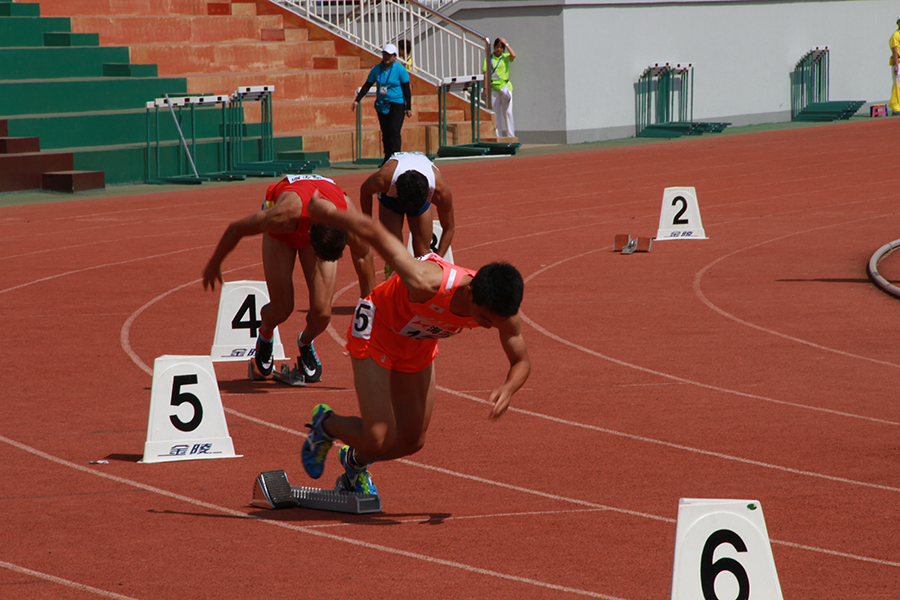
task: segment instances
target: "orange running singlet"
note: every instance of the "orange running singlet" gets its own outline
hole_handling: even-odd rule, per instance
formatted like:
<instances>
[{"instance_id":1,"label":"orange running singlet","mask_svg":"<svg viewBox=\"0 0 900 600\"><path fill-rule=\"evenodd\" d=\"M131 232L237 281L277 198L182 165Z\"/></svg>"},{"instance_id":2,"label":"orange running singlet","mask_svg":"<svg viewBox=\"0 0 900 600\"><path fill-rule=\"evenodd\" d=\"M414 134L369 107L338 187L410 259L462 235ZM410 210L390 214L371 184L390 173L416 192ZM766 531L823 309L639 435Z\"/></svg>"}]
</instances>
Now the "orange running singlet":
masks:
<instances>
[{"instance_id":1,"label":"orange running singlet","mask_svg":"<svg viewBox=\"0 0 900 600\"><path fill-rule=\"evenodd\" d=\"M397 371L413 373L423 370L431 364L438 352L437 343L439 339L459 333L464 329L480 327L472 318L453 314L449 307L453 294L466 274L474 277L475 271L454 265L442 259L439 255L433 253L419 259L437 263L443 270L441 287L434 297L423 303L410 303L408 291L396 274L375 288L368 297L359 301L349 328L346 347L353 357L359 359L370 357L386 368Z\"/></svg>"}]
</instances>

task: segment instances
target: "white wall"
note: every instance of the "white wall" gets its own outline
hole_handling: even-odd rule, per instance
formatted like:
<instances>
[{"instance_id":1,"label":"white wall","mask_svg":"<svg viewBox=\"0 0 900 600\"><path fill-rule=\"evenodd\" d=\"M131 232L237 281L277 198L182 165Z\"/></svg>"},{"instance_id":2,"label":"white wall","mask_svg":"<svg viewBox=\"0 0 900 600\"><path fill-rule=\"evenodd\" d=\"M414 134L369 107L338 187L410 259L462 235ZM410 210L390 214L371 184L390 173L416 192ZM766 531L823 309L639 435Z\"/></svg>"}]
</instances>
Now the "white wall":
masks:
<instances>
[{"instance_id":1,"label":"white wall","mask_svg":"<svg viewBox=\"0 0 900 600\"><path fill-rule=\"evenodd\" d=\"M491 38L506 37L517 53L512 72L516 129L519 140L528 143L577 143L631 137L635 132L635 84L646 66L669 63L693 64L693 120L723 121L741 125L790 120L790 74L798 60L809 50L826 46L830 49L830 99L885 102L890 93L888 39L895 29L900 3L881 0L790 1L774 2L699 0L683 3L626 0L615 4L577 0L460 0L444 10L448 15Z\"/></svg>"}]
</instances>

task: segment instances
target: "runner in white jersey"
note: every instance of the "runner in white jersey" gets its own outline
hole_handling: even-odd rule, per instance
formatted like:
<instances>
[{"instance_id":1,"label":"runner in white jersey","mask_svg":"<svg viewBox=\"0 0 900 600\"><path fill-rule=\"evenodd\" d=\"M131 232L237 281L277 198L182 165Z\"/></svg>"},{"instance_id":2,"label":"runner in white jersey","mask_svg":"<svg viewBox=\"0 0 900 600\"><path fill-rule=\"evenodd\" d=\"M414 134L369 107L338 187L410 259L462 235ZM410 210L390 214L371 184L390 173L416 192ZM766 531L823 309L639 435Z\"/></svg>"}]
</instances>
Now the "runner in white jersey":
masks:
<instances>
[{"instance_id":1,"label":"runner in white jersey","mask_svg":"<svg viewBox=\"0 0 900 600\"><path fill-rule=\"evenodd\" d=\"M424 154L411 152L394 153L380 169L368 177L360 188L360 208L363 213L373 215L373 196L377 193L380 206L378 213L379 221L402 242L404 217L409 224L413 250L416 256L423 256L433 251L443 257L447 253L455 233L455 224L452 201L452 195L439 170ZM441 239L432 247L433 237L433 222L432 205L434 205L442 231Z\"/></svg>"}]
</instances>

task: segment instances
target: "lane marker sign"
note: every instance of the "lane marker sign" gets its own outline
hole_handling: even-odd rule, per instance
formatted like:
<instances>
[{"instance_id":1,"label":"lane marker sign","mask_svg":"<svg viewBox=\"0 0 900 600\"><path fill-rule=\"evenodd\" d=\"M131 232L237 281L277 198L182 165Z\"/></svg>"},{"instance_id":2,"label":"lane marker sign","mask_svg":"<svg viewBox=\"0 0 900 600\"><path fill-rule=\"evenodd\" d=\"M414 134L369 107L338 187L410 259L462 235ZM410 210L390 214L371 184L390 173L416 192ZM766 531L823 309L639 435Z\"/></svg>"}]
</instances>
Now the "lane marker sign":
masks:
<instances>
[{"instance_id":1,"label":"lane marker sign","mask_svg":"<svg viewBox=\"0 0 900 600\"><path fill-rule=\"evenodd\" d=\"M657 241L676 239L708 239L705 234L702 223L695 188L691 187L669 187L664 190L659 226L656 237Z\"/></svg>"},{"instance_id":2,"label":"lane marker sign","mask_svg":"<svg viewBox=\"0 0 900 600\"><path fill-rule=\"evenodd\" d=\"M431 252L437 252L443 232L441 225L439 220L433 220L433 229L432 240L429 247ZM443 258L448 262L455 264L453 258L452 247L448 247L446 254ZM412 236L408 235L408 251L415 257L412 244Z\"/></svg>"},{"instance_id":3,"label":"lane marker sign","mask_svg":"<svg viewBox=\"0 0 900 600\"><path fill-rule=\"evenodd\" d=\"M221 287L216 329L210 356L215 362L236 361L246 361L254 355L258 331L261 324L260 309L270 301L265 281L232 281L223 283ZM273 359L278 360L287 360L277 327L274 333Z\"/></svg>"},{"instance_id":4,"label":"lane marker sign","mask_svg":"<svg viewBox=\"0 0 900 600\"><path fill-rule=\"evenodd\" d=\"M681 498L679 502L674 555L671 600L783 600L782 594L761 506L757 500L703 499L691 499Z\"/></svg>"},{"instance_id":5,"label":"lane marker sign","mask_svg":"<svg viewBox=\"0 0 900 600\"><path fill-rule=\"evenodd\" d=\"M237 457L229 434L212 361L209 356L181 356L163 355L154 361L147 435L142 463L150 463L219 458Z\"/></svg>"}]
</instances>

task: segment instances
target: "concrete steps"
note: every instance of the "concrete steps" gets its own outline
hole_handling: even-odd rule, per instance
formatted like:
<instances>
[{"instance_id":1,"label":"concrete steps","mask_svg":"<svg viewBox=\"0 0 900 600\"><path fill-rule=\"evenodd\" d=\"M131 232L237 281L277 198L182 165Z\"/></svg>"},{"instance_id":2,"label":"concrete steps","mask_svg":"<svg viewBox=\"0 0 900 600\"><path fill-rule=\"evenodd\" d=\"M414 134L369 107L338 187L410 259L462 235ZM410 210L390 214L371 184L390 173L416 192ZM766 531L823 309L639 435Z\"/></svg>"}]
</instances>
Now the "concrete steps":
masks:
<instances>
[{"instance_id":1,"label":"concrete steps","mask_svg":"<svg viewBox=\"0 0 900 600\"><path fill-rule=\"evenodd\" d=\"M0 191L16 191L34 189L44 189L71 192L105 187L103 171L77 171L73 169L74 157L72 152L41 152L39 137L8 137L8 124L6 120L0 120Z\"/></svg>"},{"instance_id":2,"label":"concrete steps","mask_svg":"<svg viewBox=\"0 0 900 600\"><path fill-rule=\"evenodd\" d=\"M150 43L163 44L207 44L236 41L259 41L262 37L261 32L273 29L279 30L283 27L281 17L276 15L263 16L155 15L116 15L110 16L76 16L71 19L72 32L97 33L101 45L130 45Z\"/></svg>"},{"instance_id":3,"label":"concrete steps","mask_svg":"<svg viewBox=\"0 0 900 600\"><path fill-rule=\"evenodd\" d=\"M277 150L288 154L329 152L331 162L353 161L356 138L355 115L349 104L379 58L270 2L214 0L40 0L40 15L23 3L12 11L21 16L0 17L0 114L11 116L13 136L30 137L33 132L47 138L47 150L36 153L51 163L44 171L66 173L47 180L64 189L96 184L97 178L79 173L124 164L112 180L107 173L106 183L144 179L142 139L146 136L147 117L140 114L145 102L166 94L229 95L241 86L274 85L273 110ZM413 75L413 117L406 120L403 131L403 149L436 154L438 135L437 93L435 87ZM448 99L448 143L470 142L469 104L452 97ZM380 131L371 99L365 99L362 110L362 157L381 157ZM197 159L215 168L217 161L217 132L211 120L203 125L204 140ZM258 101L243 104L248 132L258 128L260 108ZM56 134L56 128L78 133L90 147L74 149L73 137ZM176 155L178 145L166 136L161 158ZM58 157L52 148L74 150L76 164ZM481 131L494 133L490 115L483 112ZM26 50L35 50L26 62L21 58ZM80 111L78 122L69 118ZM31 117L46 119L40 124Z\"/></svg>"}]
</instances>

